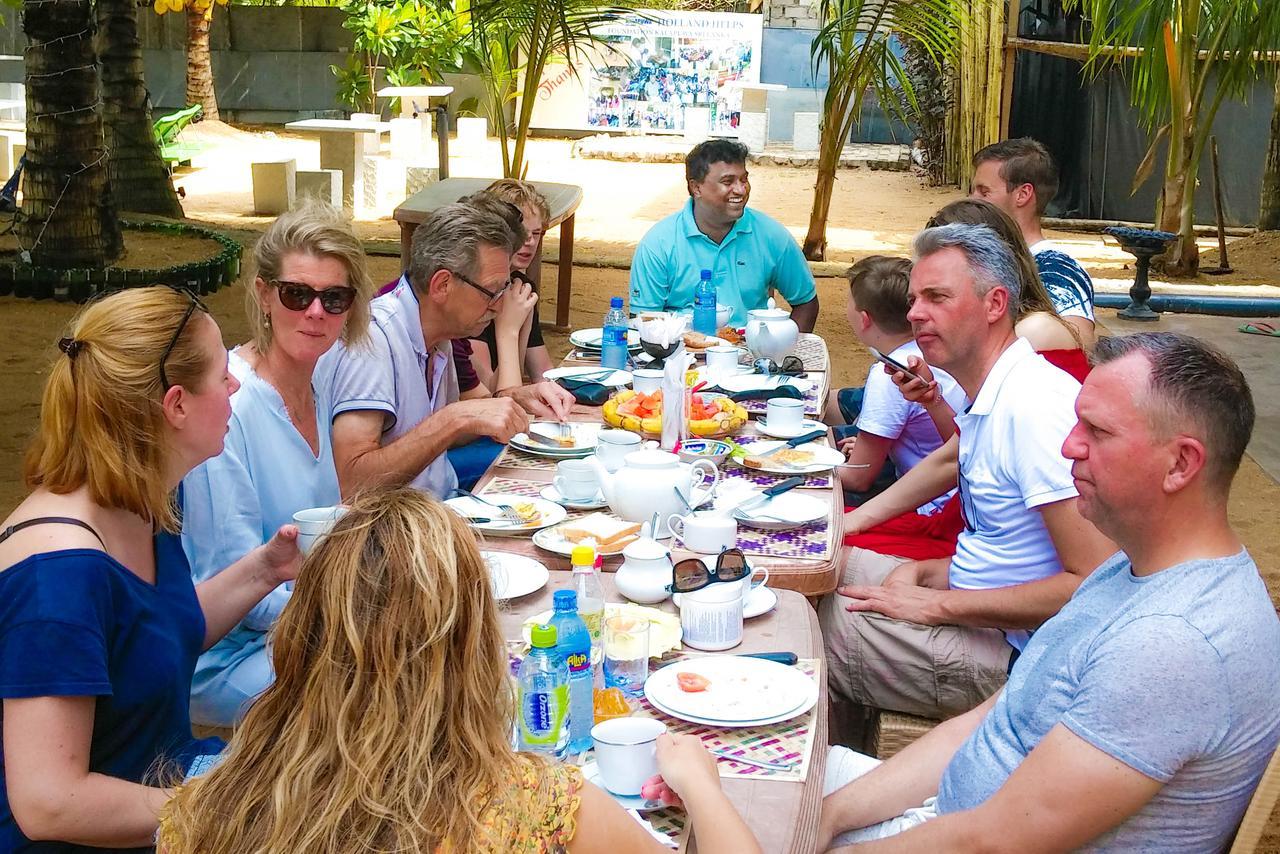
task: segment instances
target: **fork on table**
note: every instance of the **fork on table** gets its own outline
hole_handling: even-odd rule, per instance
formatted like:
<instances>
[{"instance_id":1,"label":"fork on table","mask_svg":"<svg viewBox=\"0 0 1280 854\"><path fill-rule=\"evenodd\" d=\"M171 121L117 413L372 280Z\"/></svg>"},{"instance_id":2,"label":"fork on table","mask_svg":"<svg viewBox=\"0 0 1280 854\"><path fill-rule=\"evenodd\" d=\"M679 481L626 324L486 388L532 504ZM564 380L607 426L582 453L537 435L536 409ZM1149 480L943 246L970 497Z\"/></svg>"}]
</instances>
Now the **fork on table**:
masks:
<instances>
[{"instance_id":1,"label":"fork on table","mask_svg":"<svg viewBox=\"0 0 1280 854\"><path fill-rule=\"evenodd\" d=\"M455 488L452 494L467 497L497 510L498 510L505 521L511 524L523 524L523 520L518 512L512 507L508 505L500 505L490 501L465 489L459 488Z\"/></svg>"}]
</instances>

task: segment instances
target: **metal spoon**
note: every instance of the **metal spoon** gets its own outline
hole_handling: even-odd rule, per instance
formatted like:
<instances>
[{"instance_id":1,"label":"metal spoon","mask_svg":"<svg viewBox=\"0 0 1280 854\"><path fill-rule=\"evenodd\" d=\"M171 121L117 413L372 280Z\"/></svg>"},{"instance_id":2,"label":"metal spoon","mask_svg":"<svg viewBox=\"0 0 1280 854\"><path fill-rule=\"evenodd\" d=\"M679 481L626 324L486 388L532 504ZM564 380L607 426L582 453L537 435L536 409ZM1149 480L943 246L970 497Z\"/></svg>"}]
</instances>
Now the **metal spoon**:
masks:
<instances>
[{"instance_id":1,"label":"metal spoon","mask_svg":"<svg viewBox=\"0 0 1280 854\"><path fill-rule=\"evenodd\" d=\"M689 513L694 512L694 509L689 502L684 496L682 492L676 487L673 488L679 499Z\"/></svg>"}]
</instances>

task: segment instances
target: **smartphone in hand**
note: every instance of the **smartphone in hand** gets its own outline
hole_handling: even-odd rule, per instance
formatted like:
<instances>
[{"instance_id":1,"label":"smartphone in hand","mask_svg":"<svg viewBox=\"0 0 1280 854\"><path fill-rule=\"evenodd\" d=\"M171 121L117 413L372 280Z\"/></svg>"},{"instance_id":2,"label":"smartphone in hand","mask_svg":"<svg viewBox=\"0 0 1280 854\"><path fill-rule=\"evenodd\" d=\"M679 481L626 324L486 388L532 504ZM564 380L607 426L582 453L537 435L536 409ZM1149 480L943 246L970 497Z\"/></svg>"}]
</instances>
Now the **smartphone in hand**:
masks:
<instances>
[{"instance_id":1,"label":"smartphone in hand","mask_svg":"<svg viewBox=\"0 0 1280 854\"><path fill-rule=\"evenodd\" d=\"M904 364L874 348L869 348L871 354L875 359L892 368L905 374L909 377L919 381L927 386L934 384L921 377Z\"/></svg>"}]
</instances>

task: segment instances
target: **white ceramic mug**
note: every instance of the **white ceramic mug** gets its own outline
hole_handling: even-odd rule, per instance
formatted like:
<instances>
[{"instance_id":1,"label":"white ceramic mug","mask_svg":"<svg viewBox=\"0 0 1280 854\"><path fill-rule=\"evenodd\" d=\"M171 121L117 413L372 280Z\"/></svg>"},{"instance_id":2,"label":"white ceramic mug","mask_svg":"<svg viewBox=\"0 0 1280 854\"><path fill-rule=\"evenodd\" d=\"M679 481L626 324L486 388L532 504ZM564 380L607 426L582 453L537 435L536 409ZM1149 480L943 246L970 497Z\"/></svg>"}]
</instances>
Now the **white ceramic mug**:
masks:
<instances>
[{"instance_id":1,"label":"white ceramic mug","mask_svg":"<svg viewBox=\"0 0 1280 854\"><path fill-rule=\"evenodd\" d=\"M794 433L798 435L802 427L804 419L804 401L791 398L774 398L767 401L766 408L766 425L772 431L780 433Z\"/></svg>"},{"instance_id":2,"label":"white ceramic mug","mask_svg":"<svg viewBox=\"0 0 1280 854\"><path fill-rule=\"evenodd\" d=\"M293 522L299 528L298 547L306 555L318 540L331 529L338 519L347 512L347 508L342 505L301 510L293 514Z\"/></svg>"},{"instance_id":3,"label":"white ceramic mug","mask_svg":"<svg viewBox=\"0 0 1280 854\"><path fill-rule=\"evenodd\" d=\"M562 498L573 501L591 501L597 496L599 485L594 465L590 461L578 459L561 460L556 466L556 474L552 482Z\"/></svg>"},{"instance_id":4,"label":"white ceramic mug","mask_svg":"<svg viewBox=\"0 0 1280 854\"><path fill-rule=\"evenodd\" d=\"M706 350L706 364L708 379L714 383L736 375L742 350L738 347L730 345L717 345Z\"/></svg>"},{"instance_id":5,"label":"white ceramic mug","mask_svg":"<svg viewBox=\"0 0 1280 854\"><path fill-rule=\"evenodd\" d=\"M645 781L657 774L656 743L657 737L668 729L664 724L651 718L627 717L608 720L595 725L591 730L600 780L609 791L622 796L638 796Z\"/></svg>"},{"instance_id":6,"label":"white ceramic mug","mask_svg":"<svg viewBox=\"0 0 1280 854\"><path fill-rule=\"evenodd\" d=\"M636 392L650 394L661 389L664 372L660 370L647 368L633 371L633 387Z\"/></svg>"},{"instance_id":7,"label":"white ceramic mug","mask_svg":"<svg viewBox=\"0 0 1280 854\"><path fill-rule=\"evenodd\" d=\"M611 473L616 472L624 466L626 455L641 448L641 438L638 434L619 429L606 429L599 432L595 454L607 471Z\"/></svg>"},{"instance_id":8,"label":"white ceramic mug","mask_svg":"<svg viewBox=\"0 0 1280 854\"><path fill-rule=\"evenodd\" d=\"M733 548L736 543L737 523L729 514L710 512L697 512L684 515L673 515L669 517L668 524L674 535L689 551L716 555L726 549Z\"/></svg>"}]
</instances>

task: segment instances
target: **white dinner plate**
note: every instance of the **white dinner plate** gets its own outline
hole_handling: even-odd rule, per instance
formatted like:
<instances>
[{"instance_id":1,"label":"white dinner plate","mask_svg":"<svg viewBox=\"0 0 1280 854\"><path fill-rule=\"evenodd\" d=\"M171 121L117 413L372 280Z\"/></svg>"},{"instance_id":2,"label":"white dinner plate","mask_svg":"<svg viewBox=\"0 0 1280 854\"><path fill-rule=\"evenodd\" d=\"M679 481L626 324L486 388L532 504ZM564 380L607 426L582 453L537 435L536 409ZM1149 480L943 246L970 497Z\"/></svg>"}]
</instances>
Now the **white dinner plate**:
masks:
<instances>
[{"instance_id":1,"label":"white dinner plate","mask_svg":"<svg viewBox=\"0 0 1280 854\"><path fill-rule=\"evenodd\" d=\"M774 661L730 655L719 655L686 659L659 669L645 681L645 694L649 701L676 717L729 726L755 726L761 721L784 716L784 720L805 711L817 701L818 689L816 681L797 669ZM704 691L688 692L680 690L677 675L686 672L699 674L711 682Z\"/></svg>"},{"instance_id":2,"label":"white dinner plate","mask_svg":"<svg viewBox=\"0 0 1280 854\"><path fill-rule=\"evenodd\" d=\"M501 601L527 595L541 589L549 579L549 573L544 564L526 556L494 551L481 551L488 569L495 598Z\"/></svg>"},{"instance_id":3,"label":"white dinner plate","mask_svg":"<svg viewBox=\"0 0 1280 854\"><path fill-rule=\"evenodd\" d=\"M763 584L751 589L744 603L744 620L760 616L774 609L777 603L777 593ZM672 602L679 608L683 597L682 593L676 593L672 595Z\"/></svg>"},{"instance_id":4,"label":"white dinner plate","mask_svg":"<svg viewBox=\"0 0 1280 854\"><path fill-rule=\"evenodd\" d=\"M561 495L556 486L552 484L544 488L539 492L541 497L570 509L576 509L593 510L602 508L607 506L607 502L600 491L597 491L595 498L587 501L569 499Z\"/></svg>"},{"instance_id":5,"label":"white dinner plate","mask_svg":"<svg viewBox=\"0 0 1280 854\"><path fill-rule=\"evenodd\" d=\"M765 530L782 530L797 527L825 519L830 509L830 501L792 492L785 493L745 510L735 510L733 515L739 522L748 526Z\"/></svg>"},{"instance_id":6,"label":"white dinner plate","mask_svg":"<svg viewBox=\"0 0 1280 854\"><path fill-rule=\"evenodd\" d=\"M587 378L591 382L596 382L602 385L612 387L623 387L632 383L632 374L624 370L613 370L611 374L605 375L606 370L599 367L583 366L575 367L554 368L543 373L543 378L547 380Z\"/></svg>"},{"instance_id":7,"label":"white dinner plate","mask_svg":"<svg viewBox=\"0 0 1280 854\"><path fill-rule=\"evenodd\" d=\"M544 550L565 556L571 556L575 543L564 538L555 526L538 530L533 536L533 543ZM598 553L607 556L619 554L625 546L634 541L637 537L633 536L624 538L618 543L603 549L596 547Z\"/></svg>"},{"instance_id":8,"label":"white dinner plate","mask_svg":"<svg viewBox=\"0 0 1280 854\"><path fill-rule=\"evenodd\" d=\"M532 503L540 514L533 523L520 525L501 520L501 512L479 500L464 495L446 500L445 504L464 517L490 518L495 521L483 523L470 522L472 528L483 533L496 536L516 536L530 533L559 524L567 518L567 511L560 505L541 498L507 493L484 494L484 499L495 504L506 506L522 503Z\"/></svg>"},{"instance_id":9,"label":"white dinner plate","mask_svg":"<svg viewBox=\"0 0 1280 854\"><path fill-rule=\"evenodd\" d=\"M581 349L596 350L602 349L603 329L598 327L576 330L570 334L570 343ZM628 330L628 349L640 349L640 333L635 330Z\"/></svg>"},{"instance_id":10,"label":"white dinner plate","mask_svg":"<svg viewBox=\"0 0 1280 854\"><path fill-rule=\"evenodd\" d=\"M597 764L594 760L582 766L581 771L584 779L598 787L612 798L625 809L643 812L661 809L667 806L660 800L647 800L640 796L629 796L617 794L608 790L600 776Z\"/></svg>"},{"instance_id":11,"label":"white dinner plate","mask_svg":"<svg viewBox=\"0 0 1280 854\"><path fill-rule=\"evenodd\" d=\"M746 373L721 379L718 384L724 390L731 393L758 390L769 390L778 388L785 385L793 387L803 394L814 388L814 382L804 377L784 377L777 375L767 375L756 373Z\"/></svg>"},{"instance_id":12,"label":"white dinner plate","mask_svg":"<svg viewBox=\"0 0 1280 854\"><path fill-rule=\"evenodd\" d=\"M760 433L768 436L785 440L820 431L826 432L829 428L826 424L813 420L804 419L798 428L782 429L771 428L767 423L767 418L755 422Z\"/></svg>"},{"instance_id":13,"label":"white dinner plate","mask_svg":"<svg viewBox=\"0 0 1280 854\"><path fill-rule=\"evenodd\" d=\"M574 439L574 446L562 448L545 445L532 439L524 432L517 434L511 438L510 444L520 450L530 454L552 458L563 459L579 458L591 455L595 451L598 441L598 435L601 428L599 424L582 422L570 422L568 426ZM560 424L555 422L535 422L529 425L529 431L555 440L559 435Z\"/></svg>"},{"instance_id":14,"label":"white dinner plate","mask_svg":"<svg viewBox=\"0 0 1280 854\"><path fill-rule=\"evenodd\" d=\"M813 462L803 465L787 465L779 461L773 461L766 456L763 461L764 465L758 468L748 467L753 471L761 471L785 475L821 473L830 470L836 465L846 462L844 454L837 449L825 445L816 440L802 445L797 449L813 453ZM754 442L747 446L748 455L762 455L782 446L784 441L768 441L766 442Z\"/></svg>"},{"instance_id":15,"label":"white dinner plate","mask_svg":"<svg viewBox=\"0 0 1280 854\"><path fill-rule=\"evenodd\" d=\"M765 726L781 723L808 712L817 703L816 690L811 700L808 696L793 709L774 716L749 721L735 722L729 722L712 719L706 719L672 710L659 702L650 700L650 705L659 711L669 716L682 719L697 725L724 728L741 728Z\"/></svg>"}]
</instances>

